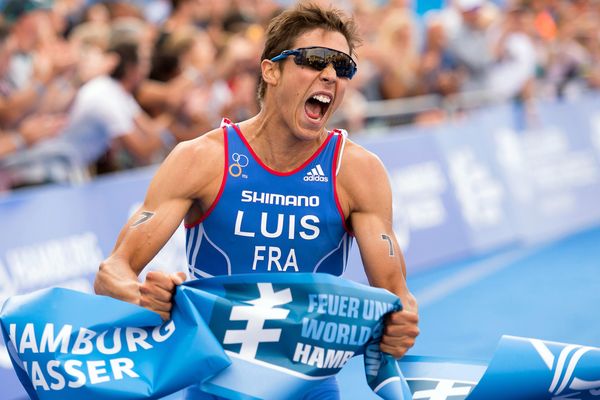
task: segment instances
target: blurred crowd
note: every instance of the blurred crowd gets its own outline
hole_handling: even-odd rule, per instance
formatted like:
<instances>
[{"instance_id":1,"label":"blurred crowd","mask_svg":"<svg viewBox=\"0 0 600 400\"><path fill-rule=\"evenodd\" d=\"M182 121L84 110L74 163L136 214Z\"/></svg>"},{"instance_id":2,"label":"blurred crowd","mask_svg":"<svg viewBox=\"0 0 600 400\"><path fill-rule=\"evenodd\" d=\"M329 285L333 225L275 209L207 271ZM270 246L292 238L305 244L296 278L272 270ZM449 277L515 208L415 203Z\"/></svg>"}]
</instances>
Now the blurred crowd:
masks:
<instances>
[{"instance_id":1,"label":"blurred crowd","mask_svg":"<svg viewBox=\"0 0 600 400\"><path fill-rule=\"evenodd\" d=\"M38 183L70 181L74 170L89 176L160 162L177 142L191 139L219 125L222 116L238 122L257 113L256 87L264 33L271 18L293 2L280 0L137 0L122 1L64 0L0 0L2 11L0 19L0 191ZM395 99L434 94L445 98L459 93L484 92L501 101L568 97L600 86L600 0L448 0L445 6L418 16L410 0L344 0L313 2L340 7L356 16L364 41L356 54L360 71L351 82L337 119L352 132L361 130L365 122L364 111L370 101ZM413 115L412 121L427 120L427 116Z\"/></svg>"}]
</instances>

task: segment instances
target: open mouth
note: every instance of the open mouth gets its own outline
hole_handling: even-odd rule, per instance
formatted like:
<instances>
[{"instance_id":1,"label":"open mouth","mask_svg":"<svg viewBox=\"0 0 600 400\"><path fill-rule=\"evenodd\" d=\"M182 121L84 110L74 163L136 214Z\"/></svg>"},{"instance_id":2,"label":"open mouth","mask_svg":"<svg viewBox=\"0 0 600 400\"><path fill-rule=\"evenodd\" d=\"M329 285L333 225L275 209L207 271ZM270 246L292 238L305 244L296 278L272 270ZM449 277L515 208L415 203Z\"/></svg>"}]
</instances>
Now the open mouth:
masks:
<instances>
[{"instance_id":1,"label":"open mouth","mask_svg":"<svg viewBox=\"0 0 600 400\"><path fill-rule=\"evenodd\" d=\"M332 97L327 94L315 94L308 99L305 104L305 111L308 117L313 120L321 120L326 113L332 101Z\"/></svg>"}]
</instances>

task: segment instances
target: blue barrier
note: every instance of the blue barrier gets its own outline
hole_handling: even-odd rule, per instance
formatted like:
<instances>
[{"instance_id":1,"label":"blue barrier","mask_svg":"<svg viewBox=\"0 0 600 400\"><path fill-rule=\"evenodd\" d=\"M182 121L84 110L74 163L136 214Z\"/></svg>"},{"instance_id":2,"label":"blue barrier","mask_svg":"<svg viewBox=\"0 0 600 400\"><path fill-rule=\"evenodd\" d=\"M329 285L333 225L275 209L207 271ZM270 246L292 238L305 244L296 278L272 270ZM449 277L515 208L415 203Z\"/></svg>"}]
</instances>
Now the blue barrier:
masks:
<instances>
[{"instance_id":1,"label":"blue barrier","mask_svg":"<svg viewBox=\"0 0 600 400\"><path fill-rule=\"evenodd\" d=\"M360 143L380 156L389 171L393 189L395 214L394 228L404 251L410 274L439 264L507 246L561 236L598 223L600 219L600 119L600 96L591 96L572 103L537 103L527 131L514 129L514 110L509 107L500 107L479 111L461 121L439 127L396 129L384 138L359 138ZM80 187L47 187L23 191L0 199L0 305L9 296L55 285L91 292L91 282L99 263L111 250L120 228L142 199L155 169L151 168L105 177ZM151 264L151 268L185 269L184 233L182 227ZM3 396L8 400L23 397L3 344L0 340L0 380L3 384ZM366 281L355 246L345 276L360 283Z\"/></svg>"}]
</instances>

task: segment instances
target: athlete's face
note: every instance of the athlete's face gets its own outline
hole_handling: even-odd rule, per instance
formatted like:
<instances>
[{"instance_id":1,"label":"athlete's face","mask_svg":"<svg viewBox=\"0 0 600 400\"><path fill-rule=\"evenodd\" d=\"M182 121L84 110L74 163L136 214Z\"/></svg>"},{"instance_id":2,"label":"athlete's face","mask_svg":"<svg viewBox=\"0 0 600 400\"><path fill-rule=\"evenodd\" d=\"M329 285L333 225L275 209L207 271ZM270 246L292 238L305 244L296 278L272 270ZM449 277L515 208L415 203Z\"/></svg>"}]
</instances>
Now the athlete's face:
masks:
<instances>
[{"instance_id":1,"label":"athlete's face","mask_svg":"<svg viewBox=\"0 0 600 400\"><path fill-rule=\"evenodd\" d=\"M302 140L312 140L316 138L322 133L326 123L342 101L349 79L337 77L333 66L329 65L324 69L319 71L308 66L300 66L295 63L293 57L288 57L280 62L280 73L277 85L270 88L274 93L277 106L285 121L296 137ZM349 54L349 47L345 38L341 33L317 29L305 33L297 38L292 49L318 46L330 48Z\"/></svg>"}]
</instances>

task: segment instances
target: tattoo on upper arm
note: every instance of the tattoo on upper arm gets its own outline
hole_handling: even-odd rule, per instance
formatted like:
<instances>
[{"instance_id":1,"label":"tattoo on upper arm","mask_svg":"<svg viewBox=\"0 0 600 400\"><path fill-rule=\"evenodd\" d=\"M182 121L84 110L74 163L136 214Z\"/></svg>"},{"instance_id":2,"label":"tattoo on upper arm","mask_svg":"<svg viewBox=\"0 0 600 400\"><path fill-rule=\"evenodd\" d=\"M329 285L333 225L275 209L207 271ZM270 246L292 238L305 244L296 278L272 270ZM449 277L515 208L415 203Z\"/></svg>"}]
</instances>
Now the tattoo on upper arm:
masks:
<instances>
[{"instance_id":1,"label":"tattoo on upper arm","mask_svg":"<svg viewBox=\"0 0 600 400\"><path fill-rule=\"evenodd\" d=\"M394 249L392 241L390 237L391 236L385 235L387 234L382 234L381 237L381 239L385 240L388 242L389 248L389 255L390 257L394 257L395 253L394 254Z\"/></svg>"},{"instance_id":2,"label":"tattoo on upper arm","mask_svg":"<svg viewBox=\"0 0 600 400\"><path fill-rule=\"evenodd\" d=\"M146 211L142 211L138 220L132 224L132 227L135 227L146 222L152 218L155 214L152 212Z\"/></svg>"}]
</instances>

